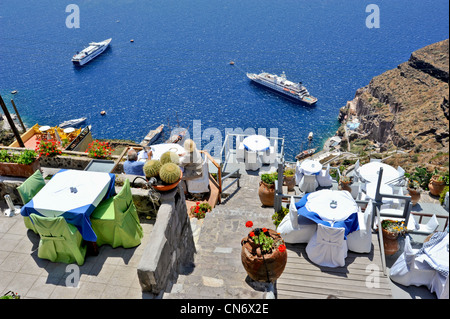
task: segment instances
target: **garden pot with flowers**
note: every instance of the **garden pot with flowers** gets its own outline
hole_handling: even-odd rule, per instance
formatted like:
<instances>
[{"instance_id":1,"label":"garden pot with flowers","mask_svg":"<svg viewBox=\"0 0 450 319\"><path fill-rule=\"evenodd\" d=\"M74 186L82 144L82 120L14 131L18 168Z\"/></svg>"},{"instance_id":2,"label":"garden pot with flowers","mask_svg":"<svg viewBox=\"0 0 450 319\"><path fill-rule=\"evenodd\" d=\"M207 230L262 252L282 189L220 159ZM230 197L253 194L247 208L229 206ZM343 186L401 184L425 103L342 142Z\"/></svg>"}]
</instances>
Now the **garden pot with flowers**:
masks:
<instances>
[{"instance_id":1,"label":"garden pot with flowers","mask_svg":"<svg viewBox=\"0 0 450 319\"><path fill-rule=\"evenodd\" d=\"M36 170L40 169L40 163L37 155L35 151L30 150L26 150L18 152L9 152L6 150L0 150L0 176L30 177Z\"/></svg>"},{"instance_id":2,"label":"garden pot with flowers","mask_svg":"<svg viewBox=\"0 0 450 319\"><path fill-rule=\"evenodd\" d=\"M241 261L249 277L253 280L259 282L274 282L280 277L285 268L287 260L287 255L285 243L280 234L271 229L263 228L253 228L247 236L241 240L241 244L242 248L241 253ZM245 227L252 228L253 226L253 222L248 220Z\"/></svg>"},{"instance_id":3,"label":"garden pot with flowers","mask_svg":"<svg viewBox=\"0 0 450 319\"><path fill-rule=\"evenodd\" d=\"M196 202L195 206L192 206L189 211L189 217L192 218L202 219L205 218L206 213L211 211L212 208L211 207L207 202Z\"/></svg>"},{"instance_id":4,"label":"garden pot with flowers","mask_svg":"<svg viewBox=\"0 0 450 319\"><path fill-rule=\"evenodd\" d=\"M419 182L415 180L409 179L407 185L407 187L408 193L411 198L411 202L413 206L417 204L419 202L421 195Z\"/></svg>"},{"instance_id":5,"label":"garden pot with flowers","mask_svg":"<svg viewBox=\"0 0 450 319\"><path fill-rule=\"evenodd\" d=\"M403 236L406 232L406 227L404 221L400 221L388 219L386 219L381 222L383 238L385 255L390 256L396 253L399 249L398 237Z\"/></svg>"},{"instance_id":6,"label":"garden pot with flowers","mask_svg":"<svg viewBox=\"0 0 450 319\"><path fill-rule=\"evenodd\" d=\"M111 155L114 150L109 144L108 142L101 142L97 140L96 140L88 144L88 149L84 152L87 153L89 157L97 159L107 159L111 157Z\"/></svg>"}]
</instances>

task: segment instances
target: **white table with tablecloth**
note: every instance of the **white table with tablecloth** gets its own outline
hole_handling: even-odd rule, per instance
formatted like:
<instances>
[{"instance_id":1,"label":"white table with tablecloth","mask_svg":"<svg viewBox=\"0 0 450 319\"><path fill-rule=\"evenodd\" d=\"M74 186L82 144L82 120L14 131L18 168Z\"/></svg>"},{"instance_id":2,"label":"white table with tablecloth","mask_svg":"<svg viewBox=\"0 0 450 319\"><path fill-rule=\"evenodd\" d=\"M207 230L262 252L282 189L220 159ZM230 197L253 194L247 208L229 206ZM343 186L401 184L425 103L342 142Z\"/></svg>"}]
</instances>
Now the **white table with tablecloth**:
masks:
<instances>
[{"instance_id":1,"label":"white table with tablecloth","mask_svg":"<svg viewBox=\"0 0 450 319\"><path fill-rule=\"evenodd\" d=\"M83 239L95 242L97 237L92 229L89 217L94 210L102 200L106 199L115 194L115 175L108 173L74 170L67 170L63 169L53 176L49 182L33 197L31 201L24 205L21 210L21 216L28 216L33 213L47 217L52 217L63 216L67 222L74 225L79 229Z\"/></svg>"}]
</instances>

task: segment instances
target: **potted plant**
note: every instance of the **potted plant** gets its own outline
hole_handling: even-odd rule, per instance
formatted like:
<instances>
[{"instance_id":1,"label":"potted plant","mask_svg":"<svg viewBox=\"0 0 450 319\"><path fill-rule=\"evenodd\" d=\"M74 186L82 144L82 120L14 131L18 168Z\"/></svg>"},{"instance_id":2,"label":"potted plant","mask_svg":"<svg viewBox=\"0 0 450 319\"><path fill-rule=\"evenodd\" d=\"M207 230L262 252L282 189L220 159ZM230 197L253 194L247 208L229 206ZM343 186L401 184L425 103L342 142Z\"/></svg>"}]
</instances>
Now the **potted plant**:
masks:
<instances>
[{"instance_id":1,"label":"potted plant","mask_svg":"<svg viewBox=\"0 0 450 319\"><path fill-rule=\"evenodd\" d=\"M95 140L89 144L87 150L84 152L87 153L89 157L97 159L105 159L110 158L112 153L114 150L109 144L108 142L101 142L97 140Z\"/></svg>"},{"instance_id":2,"label":"potted plant","mask_svg":"<svg viewBox=\"0 0 450 319\"><path fill-rule=\"evenodd\" d=\"M421 194L420 185L418 181L417 180L409 179L408 178L407 188L410 198L411 196L411 201L413 206L417 204L420 199Z\"/></svg>"},{"instance_id":3,"label":"potted plant","mask_svg":"<svg viewBox=\"0 0 450 319\"><path fill-rule=\"evenodd\" d=\"M396 253L399 249L398 236L405 234L407 229L403 221L392 220L390 219L384 219L381 223L383 238L384 245L385 255L390 256Z\"/></svg>"},{"instance_id":4,"label":"potted plant","mask_svg":"<svg viewBox=\"0 0 450 319\"><path fill-rule=\"evenodd\" d=\"M293 191L295 186L295 170L291 168L286 168L283 173L284 181L284 186L285 184L288 188L288 191Z\"/></svg>"},{"instance_id":5,"label":"potted plant","mask_svg":"<svg viewBox=\"0 0 450 319\"><path fill-rule=\"evenodd\" d=\"M444 176L439 174L436 174L432 176L428 185L429 190L431 195L437 196L441 196L440 195L444 188L446 184L446 181Z\"/></svg>"},{"instance_id":6,"label":"potted plant","mask_svg":"<svg viewBox=\"0 0 450 319\"><path fill-rule=\"evenodd\" d=\"M49 140L47 141L43 140L39 142L37 142L35 151L39 154L40 157L47 156L47 157L61 154L61 148L60 150L61 143L53 140Z\"/></svg>"},{"instance_id":7,"label":"potted plant","mask_svg":"<svg viewBox=\"0 0 450 319\"><path fill-rule=\"evenodd\" d=\"M27 177L31 176L36 170L40 168L40 164L36 152L31 150L26 150L18 152L10 153L6 150L0 150L0 175L6 176Z\"/></svg>"},{"instance_id":8,"label":"potted plant","mask_svg":"<svg viewBox=\"0 0 450 319\"><path fill-rule=\"evenodd\" d=\"M183 175L181 170L179 166L172 162L167 162L163 165L160 160L153 159L146 162L143 168L144 173L146 177L147 182L151 184L152 188L158 191L168 191L174 189L179 183Z\"/></svg>"},{"instance_id":9,"label":"potted plant","mask_svg":"<svg viewBox=\"0 0 450 319\"><path fill-rule=\"evenodd\" d=\"M245 226L252 229L248 235L241 240L241 244L242 248L241 253L241 261L249 277L255 281L262 282L273 282L280 277L285 267L287 260L287 256L286 247L284 241L278 233L271 229L263 228L253 228L253 221L247 221Z\"/></svg>"},{"instance_id":10,"label":"potted plant","mask_svg":"<svg viewBox=\"0 0 450 319\"><path fill-rule=\"evenodd\" d=\"M259 188L258 193L261 203L265 206L269 206L270 207L274 205L275 191L275 181L278 177L278 173L266 173L261 175L261 179Z\"/></svg>"},{"instance_id":11,"label":"potted plant","mask_svg":"<svg viewBox=\"0 0 450 319\"><path fill-rule=\"evenodd\" d=\"M212 208L211 207L207 202L196 202L196 205L191 207L189 213L190 217L199 219L203 219L204 218L206 213L211 211Z\"/></svg>"},{"instance_id":12,"label":"potted plant","mask_svg":"<svg viewBox=\"0 0 450 319\"><path fill-rule=\"evenodd\" d=\"M352 191L350 186L352 183L352 177L347 176L343 175L345 176L341 176L339 180L340 190L344 190L350 192Z\"/></svg>"}]
</instances>

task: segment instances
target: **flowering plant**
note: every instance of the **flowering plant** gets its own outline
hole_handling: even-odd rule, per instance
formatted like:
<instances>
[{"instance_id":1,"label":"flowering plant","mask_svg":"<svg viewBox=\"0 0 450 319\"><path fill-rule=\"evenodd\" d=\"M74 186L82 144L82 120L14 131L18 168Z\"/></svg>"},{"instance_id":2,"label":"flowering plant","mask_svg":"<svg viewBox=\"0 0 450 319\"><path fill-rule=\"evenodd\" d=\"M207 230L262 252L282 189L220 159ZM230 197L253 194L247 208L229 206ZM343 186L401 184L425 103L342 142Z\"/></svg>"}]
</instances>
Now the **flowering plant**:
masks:
<instances>
[{"instance_id":1,"label":"flowering plant","mask_svg":"<svg viewBox=\"0 0 450 319\"><path fill-rule=\"evenodd\" d=\"M404 235L405 234L407 229L404 223L404 221L398 221L386 219L381 222L381 225L383 229L389 232L400 235Z\"/></svg>"},{"instance_id":2,"label":"flowering plant","mask_svg":"<svg viewBox=\"0 0 450 319\"><path fill-rule=\"evenodd\" d=\"M284 242L279 240L275 240L271 237L268 229L264 227L265 228L256 228L251 231L248 236L252 239L255 244L259 246L263 254L272 252L272 250L277 249L281 252L284 252L286 249ZM245 225L249 228L253 227L253 221L247 221Z\"/></svg>"},{"instance_id":3,"label":"flowering plant","mask_svg":"<svg viewBox=\"0 0 450 319\"><path fill-rule=\"evenodd\" d=\"M418 181L417 180L409 179L408 182L408 188L412 189L417 190L420 188L420 185Z\"/></svg>"},{"instance_id":4,"label":"flowering plant","mask_svg":"<svg viewBox=\"0 0 450 319\"><path fill-rule=\"evenodd\" d=\"M92 158L106 158L110 157L114 149L110 146L108 142L100 142L97 140L95 140L88 145L88 150L87 148L86 153L88 153L88 156Z\"/></svg>"},{"instance_id":5,"label":"flowering plant","mask_svg":"<svg viewBox=\"0 0 450 319\"><path fill-rule=\"evenodd\" d=\"M352 182L352 178L348 176L344 176L346 175L342 176L341 175L340 182L343 183L350 183Z\"/></svg>"},{"instance_id":6,"label":"flowering plant","mask_svg":"<svg viewBox=\"0 0 450 319\"><path fill-rule=\"evenodd\" d=\"M36 146L35 150L39 155L40 156L50 156L58 154L61 154L60 145L61 143L54 140L50 140L46 141L42 140L36 144Z\"/></svg>"},{"instance_id":7,"label":"flowering plant","mask_svg":"<svg viewBox=\"0 0 450 319\"><path fill-rule=\"evenodd\" d=\"M196 205L192 207L191 207L190 211L192 216L196 218L201 219L205 217L206 212L210 211L211 210L211 206L207 203L206 202L200 203L201 202L196 202Z\"/></svg>"}]
</instances>

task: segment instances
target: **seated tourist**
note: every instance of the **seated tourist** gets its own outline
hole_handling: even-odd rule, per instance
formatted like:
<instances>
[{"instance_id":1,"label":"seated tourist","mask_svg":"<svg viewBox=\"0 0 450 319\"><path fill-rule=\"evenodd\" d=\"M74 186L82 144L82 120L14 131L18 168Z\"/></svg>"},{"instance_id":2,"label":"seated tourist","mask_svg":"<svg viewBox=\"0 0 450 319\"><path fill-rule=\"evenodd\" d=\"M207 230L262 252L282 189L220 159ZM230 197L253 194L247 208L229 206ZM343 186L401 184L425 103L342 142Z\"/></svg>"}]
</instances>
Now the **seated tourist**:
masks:
<instances>
[{"instance_id":1,"label":"seated tourist","mask_svg":"<svg viewBox=\"0 0 450 319\"><path fill-rule=\"evenodd\" d=\"M143 167L145 163L145 162L141 161L137 161L138 157L137 152L132 148L128 151L127 156L127 160L123 165L123 169L126 175L127 174L144 176Z\"/></svg>"},{"instance_id":2,"label":"seated tourist","mask_svg":"<svg viewBox=\"0 0 450 319\"><path fill-rule=\"evenodd\" d=\"M198 150L194 141L190 139L187 139L184 144L184 147L186 152L184 156L180 157L179 165L183 170L183 175L182 180L190 180L202 177L202 158L201 154Z\"/></svg>"}]
</instances>

